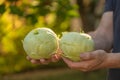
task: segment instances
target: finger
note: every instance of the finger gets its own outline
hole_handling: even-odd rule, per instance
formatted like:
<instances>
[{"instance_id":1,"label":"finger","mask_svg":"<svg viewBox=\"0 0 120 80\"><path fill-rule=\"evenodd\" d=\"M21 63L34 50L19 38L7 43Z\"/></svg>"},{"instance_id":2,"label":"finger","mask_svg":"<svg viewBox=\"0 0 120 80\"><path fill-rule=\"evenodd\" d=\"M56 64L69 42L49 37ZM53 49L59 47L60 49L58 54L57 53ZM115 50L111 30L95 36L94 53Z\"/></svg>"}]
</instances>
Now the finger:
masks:
<instances>
[{"instance_id":1,"label":"finger","mask_svg":"<svg viewBox=\"0 0 120 80\"><path fill-rule=\"evenodd\" d=\"M31 59L28 55L26 58L27 60L31 60Z\"/></svg>"},{"instance_id":2,"label":"finger","mask_svg":"<svg viewBox=\"0 0 120 80\"><path fill-rule=\"evenodd\" d=\"M86 63L89 63L87 61L75 62L72 61L63 57L62 58L69 67L73 69L82 70L87 70L89 66L90 65Z\"/></svg>"},{"instance_id":3,"label":"finger","mask_svg":"<svg viewBox=\"0 0 120 80\"><path fill-rule=\"evenodd\" d=\"M55 54L54 56L57 60L61 59L61 54Z\"/></svg>"},{"instance_id":4,"label":"finger","mask_svg":"<svg viewBox=\"0 0 120 80\"><path fill-rule=\"evenodd\" d=\"M90 53L84 53L80 54L80 59L83 60L90 60L96 57L95 56L93 53L89 52Z\"/></svg>"},{"instance_id":5,"label":"finger","mask_svg":"<svg viewBox=\"0 0 120 80\"><path fill-rule=\"evenodd\" d=\"M50 61L50 59L40 59L39 62L40 60L41 64L48 64Z\"/></svg>"},{"instance_id":6,"label":"finger","mask_svg":"<svg viewBox=\"0 0 120 80\"><path fill-rule=\"evenodd\" d=\"M63 59L65 63L69 64L73 62L72 61L64 57L61 58Z\"/></svg>"},{"instance_id":7,"label":"finger","mask_svg":"<svg viewBox=\"0 0 120 80\"><path fill-rule=\"evenodd\" d=\"M31 59L31 61L30 59L31 63L35 64L39 64L42 63L38 60Z\"/></svg>"},{"instance_id":8,"label":"finger","mask_svg":"<svg viewBox=\"0 0 120 80\"><path fill-rule=\"evenodd\" d=\"M53 55L51 59L52 62L57 62L59 59L57 55Z\"/></svg>"},{"instance_id":9,"label":"finger","mask_svg":"<svg viewBox=\"0 0 120 80\"><path fill-rule=\"evenodd\" d=\"M64 61L68 66L69 67L73 69L78 69L80 67L76 66L76 63L75 65L76 62L74 62L66 58L62 57L62 58Z\"/></svg>"},{"instance_id":10,"label":"finger","mask_svg":"<svg viewBox=\"0 0 120 80\"><path fill-rule=\"evenodd\" d=\"M78 69L83 72L89 72L93 70L85 69Z\"/></svg>"}]
</instances>

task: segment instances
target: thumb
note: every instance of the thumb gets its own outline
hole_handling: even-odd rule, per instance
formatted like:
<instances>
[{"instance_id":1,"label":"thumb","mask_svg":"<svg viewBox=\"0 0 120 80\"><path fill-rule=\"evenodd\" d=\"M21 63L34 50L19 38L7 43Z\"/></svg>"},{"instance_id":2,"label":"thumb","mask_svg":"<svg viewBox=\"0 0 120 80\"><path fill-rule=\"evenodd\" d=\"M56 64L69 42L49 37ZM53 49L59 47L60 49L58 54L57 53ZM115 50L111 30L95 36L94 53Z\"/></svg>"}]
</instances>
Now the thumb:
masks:
<instances>
[{"instance_id":1,"label":"thumb","mask_svg":"<svg viewBox=\"0 0 120 80\"><path fill-rule=\"evenodd\" d=\"M81 53L80 55L80 59L83 60L89 60L94 58L94 55L91 53Z\"/></svg>"}]
</instances>

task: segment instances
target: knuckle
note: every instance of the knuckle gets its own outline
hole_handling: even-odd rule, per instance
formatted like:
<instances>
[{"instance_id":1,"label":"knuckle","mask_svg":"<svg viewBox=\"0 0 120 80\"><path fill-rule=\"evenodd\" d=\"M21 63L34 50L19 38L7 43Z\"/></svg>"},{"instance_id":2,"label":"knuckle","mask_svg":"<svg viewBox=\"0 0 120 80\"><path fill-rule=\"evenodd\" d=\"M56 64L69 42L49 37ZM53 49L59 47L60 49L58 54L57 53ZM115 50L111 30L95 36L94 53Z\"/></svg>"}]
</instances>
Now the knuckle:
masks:
<instances>
[{"instance_id":1,"label":"knuckle","mask_svg":"<svg viewBox=\"0 0 120 80\"><path fill-rule=\"evenodd\" d=\"M72 69L74 69L76 67L72 64L67 65Z\"/></svg>"},{"instance_id":2,"label":"knuckle","mask_svg":"<svg viewBox=\"0 0 120 80\"><path fill-rule=\"evenodd\" d=\"M88 69L89 68L89 64L88 66L87 64L83 66L85 68L83 69Z\"/></svg>"},{"instance_id":3,"label":"knuckle","mask_svg":"<svg viewBox=\"0 0 120 80\"><path fill-rule=\"evenodd\" d=\"M91 66L87 65L85 65L83 71L86 72L90 70L91 70Z\"/></svg>"},{"instance_id":4,"label":"knuckle","mask_svg":"<svg viewBox=\"0 0 120 80\"><path fill-rule=\"evenodd\" d=\"M90 57L95 58L95 54L94 53L90 53Z\"/></svg>"},{"instance_id":5,"label":"knuckle","mask_svg":"<svg viewBox=\"0 0 120 80\"><path fill-rule=\"evenodd\" d=\"M91 53L87 53L89 54L86 54L86 58L89 59L91 55Z\"/></svg>"}]
</instances>

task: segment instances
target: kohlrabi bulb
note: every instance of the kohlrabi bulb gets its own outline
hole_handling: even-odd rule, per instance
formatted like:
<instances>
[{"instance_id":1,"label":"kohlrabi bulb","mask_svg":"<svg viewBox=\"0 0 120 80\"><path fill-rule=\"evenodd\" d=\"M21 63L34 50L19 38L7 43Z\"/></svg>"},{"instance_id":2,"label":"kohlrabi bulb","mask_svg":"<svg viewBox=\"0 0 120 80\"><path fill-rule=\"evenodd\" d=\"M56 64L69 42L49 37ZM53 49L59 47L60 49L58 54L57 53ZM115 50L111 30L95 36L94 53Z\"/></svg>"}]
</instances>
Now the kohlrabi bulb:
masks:
<instances>
[{"instance_id":1,"label":"kohlrabi bulb","mask_svg":"<svg viewBox=\"0 0 120 80\"><path fill-rule=\"evenodd\" d=\"M57 36L51 29L47 28L36 28L38 29L34 29L28 33L25 37L23 41L23 47L28 56L29 56L34 59L46 58L50 58L52 54L53 54L57 51L58 47L58 38Z\"/></svg>"},{"instance_id":2,"label":"kohlrabi bulb","mask_svg":"<svg viewBox=\"0 0 120 80\"><path fill-rule=\"evenodd\" d=\"M86 52L92 51L94 48L94 43L91 37L92 36L87 35L89 34L74 32L67 32L69 33L64 33L60 40L60 47L63 53L63 56L70 59L70 60L75 61L80 61L80 54Z\"/></svg>"}]
</instances>

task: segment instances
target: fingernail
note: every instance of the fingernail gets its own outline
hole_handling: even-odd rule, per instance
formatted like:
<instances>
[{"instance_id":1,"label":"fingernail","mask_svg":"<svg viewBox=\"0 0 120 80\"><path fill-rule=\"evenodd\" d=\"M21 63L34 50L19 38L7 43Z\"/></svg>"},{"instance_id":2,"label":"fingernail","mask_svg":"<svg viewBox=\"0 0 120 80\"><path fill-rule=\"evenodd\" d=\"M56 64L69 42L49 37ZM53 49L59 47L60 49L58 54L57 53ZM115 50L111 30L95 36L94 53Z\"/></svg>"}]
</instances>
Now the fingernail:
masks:
<instances>
[{"instance_id":1,"label":"fingernail","mask_svg":"<svg viewBox=\"0 0 120 80\"><path fill-rule=\"evenodd\" d=\"M35 63L36 61L35 60L31 60L31 63Z\"/></svg>"},{"instance_id":2,"label":"fingernail","mask_svg":"<svg viewBox=\"0 0 120 80\"><path fill-rule=\"evenodd\" d=\"M58 60L59 60L60 56L56 55L54 55L54 58Z\"/></svg>"},{"instance_id":3,"label":"fingernail","mask_svg":"<svg viewBox=\"0 0 120 80\"><path fill-rule=\"evenodd\" d=\"M45 62L45 60L44 59L40 59L41 62Z\"/></svg>"}]
</instances>

